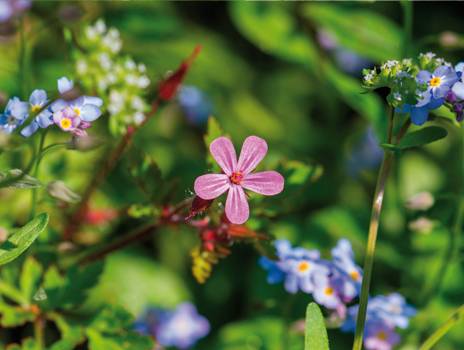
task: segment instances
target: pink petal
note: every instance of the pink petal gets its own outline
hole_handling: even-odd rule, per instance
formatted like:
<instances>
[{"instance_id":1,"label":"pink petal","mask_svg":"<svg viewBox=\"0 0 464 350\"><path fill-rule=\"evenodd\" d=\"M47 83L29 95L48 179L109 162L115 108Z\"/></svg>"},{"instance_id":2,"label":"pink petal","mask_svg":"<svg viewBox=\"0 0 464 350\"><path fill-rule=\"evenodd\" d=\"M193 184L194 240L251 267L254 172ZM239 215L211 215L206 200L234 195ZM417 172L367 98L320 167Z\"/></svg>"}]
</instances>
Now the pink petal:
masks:
<instances>
[{"instance_id":1,"label":"pink petal","mask_svg":"<svg viewBox=\"0 0 464 350\"><path fill-rule=\"evenodd\" d=\"M210 145L210 151L213 157L219 165L226 175L230 176L235 170L237 161L236 153L234 147L232 143L228 138L224 137L219 137L213 141Z\"/></svg>"},{"instance_id":2,"label":"pink petal","mask_svg":"<svg viewBox=\"0 0 464 350\"><path fill-rule=\"evenodd\" d=\"M275 195L279 193L283 190L284 186L284 180L283 176L279 173L275 171L265 171L246 175L241 184L243 188L256 192L263 195Z\"/></svg>"},{"instance_id":3,"label":"pink petal","mask_svg":"<svg viewBox=\"0 0 464 350\"><path fill-rule=\"evenodd\" d=\"M245 139L242 147L241 152L237 166L237 169L245 175L249 173L256 168L256 167L264 157L266 155L268 148L266 141L256 136L250 136Z\"/></svg>"},{"instance_id":4,"label":"pink petal","mask_svg":"<svg viewBox=\"0 0 464 350\"><path fill-rule=\"evenodd\" d=\"M230 183L227 175L223 174L207 174L199 177L195 180L194 186L194 190L197 196L205 200L210 200L216 198L222 194L230 187Z\"/></svg>"},{"instance_id":5,"label":"pink petal","mask_svg":"<svg viewBox=\"0 0 464 350\"><path fill-rule=\"evenodd\" d=\"M249 214L249 208L245 193L241 186L236 185L232 185L229 190L226 202L225 211L227 217L230 222L234 224L242 224L248 220Z\"/></svg>"}]
</instances>

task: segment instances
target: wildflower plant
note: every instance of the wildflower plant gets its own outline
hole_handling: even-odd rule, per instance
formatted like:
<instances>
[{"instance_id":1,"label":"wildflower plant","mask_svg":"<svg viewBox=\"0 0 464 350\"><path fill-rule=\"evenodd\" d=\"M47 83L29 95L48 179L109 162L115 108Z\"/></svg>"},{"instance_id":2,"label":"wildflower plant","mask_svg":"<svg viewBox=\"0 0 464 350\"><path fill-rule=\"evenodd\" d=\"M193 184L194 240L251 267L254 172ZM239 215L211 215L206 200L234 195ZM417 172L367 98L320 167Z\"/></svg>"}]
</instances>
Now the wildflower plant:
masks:
<instances>
[{"instance_id":1,"label":"wildflower plant","mask_svg":"<svg viewBox=\"0 0 464 350\"><path fill-rule=\"evenodd\" d=\"M0 195L7 215L0 217L0 348L19 350L98 350L237 349L252 348L297 350L325 350L348 347L354 335L353 350L391 350L403 346L429 350L463 317L463 306L427 338L439 305L430 301L446 282L453 299L458 292L460 237L464 215L462 193L438 194L439 186L423 190L421 181L438 181L433 171L408 181L417 186L412 194L402 182L409 174L409 165L422 171L422 164L401 155L454 134L464 118L464 62L454 64L432 52L415 54L412 45L412 5L404 1L405 26L402 30L376 14L328 3L300 4L297 12L279 4L231 3L228 18L236 27L232 35L248 39L247 50L271 65L255 75L248 68L255 64L216 44L214 35L201 46L191 41L192 36L204 40L204 31L192 30L189 36L174 31L176 4L139 4L130 9L123 4L73 3L56 6L23 0L0 0L0 45L18 44L11 61L7 51L0 94ZM64 44L44 64L39 44L57 35ZM362 223L367 220L366 198L370 191L370 174L379 167L367 233ZM339 148L350 135L351 123L364 132L346 156ZM170 14L147 29L134 20L136 14L154 20L161 8ZM125 14L110 20L115 27L108 27L103 19L91 19L102 9ZM432 254L446 244L434 238L449 233L450 240L439 264ZM432 149L434 158L447 153L455 164L451 137L447 149ZM446 214L457 199L456 222L448 229ZM318 42L301 29L302 25L318 30ZM170 71L155 71L159 60L169 61ZM288 60L292 64L274 77L274 70ZM453 262L453 282L445 279ZM48 10L61 21L50 21L46 15ZM382 238L380 253L376 250L379 230ZM228 88L240 80L240 92ZM336 119L345 108L347 120ZM359 64L368 65L359 78ZM192 69L191 83L184 83ZM368 116L369 124L356 118ZM240 152L233 146L242 141ZM2 40L5 27L9 37ZM389 200L383 212L385 195Z\"/></svg>"}]
</instances>

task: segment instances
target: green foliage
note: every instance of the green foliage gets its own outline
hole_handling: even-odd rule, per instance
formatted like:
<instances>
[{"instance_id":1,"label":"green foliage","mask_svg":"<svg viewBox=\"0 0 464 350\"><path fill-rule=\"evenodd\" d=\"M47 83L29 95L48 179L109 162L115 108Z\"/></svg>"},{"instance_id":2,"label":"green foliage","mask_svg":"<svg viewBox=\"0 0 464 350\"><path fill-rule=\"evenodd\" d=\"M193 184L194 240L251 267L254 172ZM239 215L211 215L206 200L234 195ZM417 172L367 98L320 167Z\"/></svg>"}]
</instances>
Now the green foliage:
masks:
<instances>
[{"instance_id":1,"label":"green foliage","mask_svg":"<svg viewBox=\"0 0 464 350\"><path fill-rule=\"evenodd\" d=\"M308 306L306 312L305 339L305 350L329 350L329 345L326 327L325 326L325 321L319 308L316 303L311 302Z\"/></svg>"},{"instance_id":2,"label":"green foliage","mask_svg":"<svg viewBox=\"0 0 464 350\"><path fill-rule=\"evenodd\" d=\"M31 221L21 228L13 230L10 234L7 240L0 245L0 266L10 262L15 259L25 251L37 238L42 231L46 228L48 221L48 214L43 213L40 214Z\"/></svg>"},{"instance_id":3,"label":"green foliage","mask_svg":"<svg viewBox=\"0 0 464 350\"><path fill-rule=\"evenodd\" d=\"M218 336L218 342L213 349L228 350L241 350L246 348L256 350L260 349L273 350L280 350L284 345L287 350L302 350L302 339L290 333L282 319L269 317L263 317L254 319L240 322L232 323L222 328ZM288 342L283 344L281 340L288 336Z\"/></svg>"},{"instance_id":4,"label":"green foliage","mask_svg":"<svg viewBox=\"0 0 464 350\"><path fill-rule=\"evenodd\" d=\"M436 126L429 126L431 127L426 127L416 131L411 132L405 135L405 136L400 142L398 146L401 149L406 149L410 148L423 146L428 144L439 140L447 136L448 132L443 128Z\"/></svg>"},{"instance_id":5,"label":"green foliage","mask_svg":"<svg viewBox=\"0 0 464 350\"><path fill-rule=\"evenodd\" d=\"M306 37L304 33L290 13L290 7L281 3L266 4L257 2L232 2L230 8L232 18L235 24L244 36L254 43L262 50L269 53L290 61L302 64L307 67L315 67L317 60L316 49Z\"/></svg>"},{"instance_id":6,"label":"green foliage","mask_svg":"<svg viewBox=\"0 0 464 350\"><path fill-rule=\"evenodd\" d=\"M386 17L370 10L347 7L341 4L321 3L309 3L304 6L303 14L308 17L314 22L330 33L340 45L349 49L364 57L377 61L399 58L401 53L402 33L399 27L392 21Z\"/></svg>"}]
</instances>

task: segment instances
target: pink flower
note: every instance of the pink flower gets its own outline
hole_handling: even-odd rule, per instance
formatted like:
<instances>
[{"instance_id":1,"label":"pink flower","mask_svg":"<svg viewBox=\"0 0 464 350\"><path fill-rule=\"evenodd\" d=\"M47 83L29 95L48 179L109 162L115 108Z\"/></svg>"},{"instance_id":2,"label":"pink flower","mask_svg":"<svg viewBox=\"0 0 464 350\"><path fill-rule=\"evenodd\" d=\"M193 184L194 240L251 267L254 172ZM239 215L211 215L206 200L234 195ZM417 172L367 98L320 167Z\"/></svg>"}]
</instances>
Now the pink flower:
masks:
<instances>
[{"instance_id":1,"label":"pink flower","mask_svg":"<svg viewBox=\"0 0 464 350\"><path fill-rule=\"evenodd\" d=\"M195 181L194 188L196 195L205 200L211 200L219 196L228 190L225 209L225 213L229 221L234 224L241 224L248 220L249 214L249 208L244 189L250 190L265 195L275 195L281 192L284 186L284 179L281 174L275 171L267 171L251 173L257 166L267 153L268 147L266 141L256 136L250 136L244 141L240 156L237 162L236 152L232 143L227 137L220 137L214 140L210 146L210 152L223 171L223 174L208 174L200 176Z\"/></svg>"}]
</instances>

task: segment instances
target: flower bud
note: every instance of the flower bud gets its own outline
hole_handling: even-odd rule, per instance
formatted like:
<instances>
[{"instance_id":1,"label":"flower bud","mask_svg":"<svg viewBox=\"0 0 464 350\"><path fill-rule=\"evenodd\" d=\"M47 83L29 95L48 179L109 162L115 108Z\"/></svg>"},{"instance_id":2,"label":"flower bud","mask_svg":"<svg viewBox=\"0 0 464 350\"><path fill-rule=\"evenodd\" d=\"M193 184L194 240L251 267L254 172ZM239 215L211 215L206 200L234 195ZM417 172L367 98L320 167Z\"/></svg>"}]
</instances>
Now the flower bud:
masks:
<instances>
[{"instance_id":1,"label":"flower bud","mask_svg":"<svg viewBox=\"0 0 464 350\"><path fill-rule=\"evenodd\" d=\"M62 181L51 181L47 186L47 193L54 198L67 203L75 203L80 201L81 197L66 186L66 184Z\"/></svg>"},{"instance_id":2,"label":"flower bud","mask_svg":"<svg viewBox=\"0 0 464 350\"><path fill-rule=\"evenodd\" d=\"M420 192L410 197L407 201L405 205L407 209L414 210L419 210L424 211L430 209L434 204L434 198L432 194L428 192Z\"/></svg>"},{"instance_id":3,"label":"flower bud","mask_svg":"<svg viewBox=\"0 0 464 350\"><path fill-rule=\"evenodd\" d=\"M419 218L413 221L412 221L408 224L408 228L412 231L423 234L429 234L432 230L434 227L434 222L429 219L425 217L419 217Z\"/></svg>"}]
</instances>

